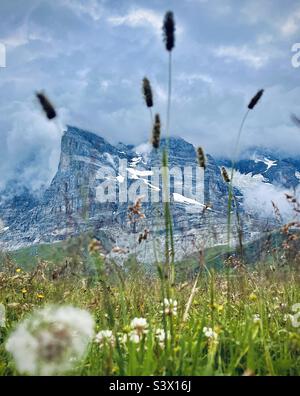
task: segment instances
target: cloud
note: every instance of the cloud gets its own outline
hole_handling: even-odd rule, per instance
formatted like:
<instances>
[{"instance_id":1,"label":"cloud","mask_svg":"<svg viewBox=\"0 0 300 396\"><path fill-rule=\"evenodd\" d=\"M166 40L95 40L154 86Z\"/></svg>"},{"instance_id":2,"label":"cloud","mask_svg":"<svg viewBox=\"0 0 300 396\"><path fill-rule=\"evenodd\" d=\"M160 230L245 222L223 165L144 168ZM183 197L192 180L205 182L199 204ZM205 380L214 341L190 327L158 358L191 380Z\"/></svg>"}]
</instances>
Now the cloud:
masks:
<instances>
[{"instance_id":1,"label":"cloud","mask_svg":"<svg viewBox=\"0 0 300 396\"><path fill-rule=\"evenodd\" d=\"M282 24L280 28L281 33L285 36L291 36L298 32L299 31L300 17L300 9L295 10L297 11L292 12Z\"/></svg>"},{"instance_id":2,"label":"cloud","mask_svg":"<svg viewBox=\"0 0 300 396\"><path fill-rule=\"evenodd\" d=\"M136 9L130 11L126 14L122 16L111 16L107 18L109 23L115 26L119 26L124 25L132 27L145 27L145 25L152 28L156 33L160 33L162 26L162 15L152 10L140 8Z\"/></svg>"},{"instance_id":3,"label":"cloud","mask_svg":"<svg viewBox=\"0 0 300 396\"><path fill-rule=\"evenodd\" d=\"M23 45L28 43L29 41L28 34L26 30L25 26L21 26L21 27L11 34L10 34L5 37L1 37L1 42L5 44L7 47L12 48L16 48Z\"/></svg>"},{"instance_id":4,"label":"cloud","mask_svg":"<svg viewBox=\"0 0 300 396\"><path fill-rule=\"evenodd\" d=\"M88 16L95 21L98 21L103 15L104 10L102 4L100 3L96 0L63 0L63 5L71 9L76 15L81 16L86 15Z\"/></svg>"},{"instance_id":5,"label":"cloud","mask_svg":"<svg viewBox=\"0 0 300 396\"><path fill-rule=\"evenodd\" d=\"M288 193L294 195L293 192L276 185L264 182L262 175L255 175L254 177L250 174L241 174L240 172L236 171L234 175L233 184L240 189L243 194L244 204L244 209L249 213L257 214L261 218L275 217L274 209L272 203L273 202L277 206L284 221L288 221L294 219L295 215L293 209L287 200L285 194Z\"/></svg>"},{"instance_id":6,"label":"cloud","mask_svg":"<svg viewBox=\"0 0 300 396\"><path fill-rule=\"evenodd\" d=\"M38 190L43 184L48 185L52 179L57 169L60 153L60 142L61 134L56 124L52 122L47 122L43 114L29 102L17 104L11 115L12 119L11 128L7 131L5 139L2 144L0 151L2 161L0 162L1 181L0 188L4 187L6 182L12 178L16 180L18 184L23 185L33 190Z\"/></svg>"},{"instance_id":7,"label":"cloud","mask_svg":"<svg viewBox=\"0 0 300 396\"><path fill-rule=\"evenodd\" d=\"M248 65L258 69L266 65L269 60L269 55L268 53L256 51L251 49L248 46L245 45L241 46L221 46L212 51L217 57L225 59L229 61L240 61Z\"/></svg>"},{"instance_id":8,"label":"cloud","mask_svg":"<svg viewBox=\"0 0 300 396\"><path fill-rule=\"evenodd\" d=\"M190 74L183 72L176 77L178 81L182 81L185 82L190 85L194 84L196 82L203 82L208 84L212 84L214 80L213 79L209 74L205 74L199 73Z\"/></svg>"}]
</instances>

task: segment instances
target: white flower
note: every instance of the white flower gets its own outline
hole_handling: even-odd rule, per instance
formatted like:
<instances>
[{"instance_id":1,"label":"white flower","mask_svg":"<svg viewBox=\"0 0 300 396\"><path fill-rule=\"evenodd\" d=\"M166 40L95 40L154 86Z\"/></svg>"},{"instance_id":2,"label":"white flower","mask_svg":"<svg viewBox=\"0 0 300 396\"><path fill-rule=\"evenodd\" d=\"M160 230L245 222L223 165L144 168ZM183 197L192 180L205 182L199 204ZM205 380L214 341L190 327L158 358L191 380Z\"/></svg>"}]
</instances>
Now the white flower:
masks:
<instances>
[{"instance_id":1,"label":"white flower","mask_svg":"<svg viewBox=\"0 0 300 396\"><path fill-rule=\"evenodd\" d=\"M167 315L171 315L176 316L177 314L177 301L172 299L169 299L165 298L164 301L164 303L161 303L162 307L164 307L164 313ZM160 312L163 313L163 311Z\"/></svg>"},{"instance_id":2,"label":"white flower","mask_svg":"<svg viewBox=\"0 0 300 396\"><path fill-rule=\"evenodd\" d=\"M213 340L211 339L217 340L218 336L218 335L215 331L214 332L212 328L204 327L203 330L204 335L209 339L210 339Z\"/></svg>"},{"instance_id":3,"label":"white flower","mask_svg":"<svg viewBox=\"0 0 300 396\"><path fill-rule=\"evenodd\" d=\"M259 323L261 319L259 314L254 314L253 317L253 323Z\"/></svg>"},{"instance_id":4,"label":"white flower","mask_svg":"<svg viewBox=\"0 0 300 396\"><path fill-rule=\"evenodd\" d=\"M140 335L135 331L133 331L129 333L129 340L134 343L139 343L140 341Z\"/></svg>"},{"instance_id":5,"label":"white flower","mask_svg":"<svg viewBox=\"0 0 300 396\"><path fill-rule=\"evenodd\" d=\"M165 329L158 328L155 332L155 338L156 338L158 342L161 347L164 347L165 343L165 338L169 339L168 338L170 337L170 333L168 330L167 334L164 330Z\"/></svg>"},{"instance_id":6,"label":"white flower","mask_svg":"<svg viewBox=\"0 0 300 396\"><path fill-rule=\"evenodd\" d=\"M114 345L115 341L115 338L111 330L102 330L95 335L95 342L99 344L100 346L101 347L106 344Z\"/></svg>"},{"instance_id":7,"label":"white flower","mask_svg":"<svg viewBox=\"0 0 300 396\"><path fill-rule=\"evenodd\" d=\"M165 333L164 329L162 329L158 328L157 330L156 328L155 336L158 340L160 342L164 342L166 333Z\"/></svg>"},{"instance_id":8,"label":"white flower","mask_svg":"<svg viewBox=\"0 0 300 396\"><path fill-rule=\"evenodd\" d=\"M93 336L94 320L88 312L71 306L63 306L61 307L49 306L35 312L29 317L19 324L8 340L6 346L7 351L13 355L17 368L21 372L36 375L51 375L71 369L73 364L78 360L84 356L89 342Z\"/></svg>"},{"instance_id":9,"label":"white flower","mask_svg":"<svg viewBox=\"0 0 300 396\"><path fill-rule=\"evenodd\" d=\"M3 304L0 304L0 327L5 327L6 322L6 318L5 307Z\"/></svg>"},{"instance_id":10,"label":"white flower","mask_svg":"<svg viewBox=\"0 0 300 396\"><path fill-rule=\"evenodd\" d=\"M141 338L138 333L134 330L130 332L123 335L121 339L121 340L123 343L127 343L129 341L133 343L138 344L140 342Z\"/></svg>"},{"instance_id":11,"label":"white flower","mask_svg":"<svg viewBox=\"0 0 300 396\"><path fill-rule=\"evenodd\" d=\"M134 318L131 322L131 328L140 336L147 333L147 329L148 325L147 320L144 318Z\"/></svg>"}]
</instances>

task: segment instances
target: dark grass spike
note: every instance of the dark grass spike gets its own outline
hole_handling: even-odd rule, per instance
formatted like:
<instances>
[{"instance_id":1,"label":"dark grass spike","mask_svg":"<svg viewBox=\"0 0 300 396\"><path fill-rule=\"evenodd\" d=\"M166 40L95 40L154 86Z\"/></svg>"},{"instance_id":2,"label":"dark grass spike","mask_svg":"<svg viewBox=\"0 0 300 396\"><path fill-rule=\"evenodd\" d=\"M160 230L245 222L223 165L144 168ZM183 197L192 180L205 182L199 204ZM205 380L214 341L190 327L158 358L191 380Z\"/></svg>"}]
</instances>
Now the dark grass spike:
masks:
<instances>
[{"instance_id":1,"label":"dark grass spike","mask_svg":"<svg viewBox=\"0 0 300 396\"><path fill-rule=\"evenodd\" d=\"M221 169L222 176L223 178L226 183L230 183L230 179L228 174L227 171L223 165Z\"/></svg>"},{"instance_id":2,"label":"dark grass spike","mask_svg":"<svg viewBox=\"0 0 300 396\"><path fill-rule=\"evenodd\" d=\"M156 114L155 117L155 121L153 126L152 137L152 146L156 149L158 149L160 144L161 127L160 118L159 114Z\"/></svg>"},{"instance_id":3,"label":"dark grass spike","mask_svg":"<svg viewBox=\"0 0 300 396\"><path fill-rule=\"evenodd\" d=\"M205 170L206 168L206 160L204 152L202 148L203 147L198 147L197 150L197 155L199 166Z\"/></svg>"},{"instance_id":4,"label":"dark grass spike","mask_svg":"<svg viewBox=\"0 0 300 396\"><path fill-rule=\"evenodd\" d=\"M44 111L46 115L49 120L54 119L56 116L57 115L53 105L52 104L43 92L37 92L36 95L40 103L42 108Z\"/></svg>"},{"instance_id":5,"label":"dark grass spike","mask_svg":"<svg viewBox=\"0 0 300 396\"><path fill-rule=\"evenodd\" d=\"M163 26L163 32L164 40L166 47L167 51L172 51L175 45L175 23L173 13L174 12L168 11L165 15Z\"/></svg>"},{"instance_id":6,"label":"dark grass spike","mask_svg":"<svg viewBox=\"0 0 300 396\"><path fill-rule=\"evenodd\" d=\"M264 89L260 89L262 90L259 90L256 94L251 100L249 103L248 108L248 109L252 110L256 105L261 98L264 92Z\"/></svg>"},{"instance_id":7,"label":"dark grass spike","mask_svg":"<svg viewBox=\"0 0 300 396\"><path fill-rule=\"evenodd\" d=\"M147 77L144 77L142 84L142 90L145 102L147 107L149 108L153 107L153 95L151 86L150 82Z\"/></svg>"}]
</instances>

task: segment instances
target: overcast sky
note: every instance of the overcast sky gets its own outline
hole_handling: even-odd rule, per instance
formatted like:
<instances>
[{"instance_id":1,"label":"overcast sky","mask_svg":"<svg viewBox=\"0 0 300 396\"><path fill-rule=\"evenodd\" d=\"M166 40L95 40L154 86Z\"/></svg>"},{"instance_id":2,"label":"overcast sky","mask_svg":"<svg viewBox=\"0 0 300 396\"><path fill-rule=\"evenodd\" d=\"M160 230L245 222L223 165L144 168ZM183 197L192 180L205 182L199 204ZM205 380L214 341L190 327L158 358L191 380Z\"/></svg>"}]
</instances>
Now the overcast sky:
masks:
<instances>
[{"instance_id":1,"label":"overcast sky","mask_svg":"<svg viewBox=\"0 0 300 396\"><path fill-rule=\"evenodd\" d=\"M294 112L300 116L300 68L291 67L292 44L300 41L300 2L295 0L131 0L0 0L0 43L5 44L7 51L6 68L0 68L1 108L0 131L1 135L0 158L1 185L8 179L21 174L25 182L35 187L48 182L56 171L60 150L60 136L54 124L46 122L34 98L34 90L44 89L56 106L62 122L91 130L111 141L138 144L149 138L149 115L144 106L141 94L141 81L145 74L151 81L154 89L155 111L160 112L164 122L166 110L167 55L162 42L161 26L165 11L173 9L176 20L176 45L173 55L174 64L171 132L197 145L202 145L206 151L214 155L231 154L238 126L249 100L258 89L265 88L266 92L259 106L250 114L242 139L244 145L259 145L282 148L293 154L300 151L300 130L292 124L289 113Z\"/></svg>"}]
</instances>

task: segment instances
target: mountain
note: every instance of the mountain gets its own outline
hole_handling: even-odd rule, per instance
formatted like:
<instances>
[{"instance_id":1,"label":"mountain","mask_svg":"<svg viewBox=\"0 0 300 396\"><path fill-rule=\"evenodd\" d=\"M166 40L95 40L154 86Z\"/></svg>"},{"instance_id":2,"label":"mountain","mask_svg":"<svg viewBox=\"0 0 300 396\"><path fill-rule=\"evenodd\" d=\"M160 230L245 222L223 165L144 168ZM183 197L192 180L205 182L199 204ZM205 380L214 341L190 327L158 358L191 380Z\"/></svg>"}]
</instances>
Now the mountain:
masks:
<instances>
[{"instance_id":1,"label":"mountain","mask_svg":"<svg viewBox=\"0 0 300 396\"><path fill-rule=\"evenodd\" d=\"M159 150L155 150L147 143L136 147L119 143L115 147L100 136L69 125L62 138L60 160L57 172L50 185L38 197L23 187L17 188L12 181L1 194L0 205L0 247L5 250L45 243L53 243L84 232L89 232L96 236L103 235L115 246L121 247L125 251L136 251L141 260L153 260L153 239L161 251L165 227L162 202L163 194L161 170L162 149L168 144L170 177L170 202L174 228L174 237L176 252L179 257L206 247L226 243L228 188L221 175L220 166L230 164L227 159L215 159L207 154L207 166L205 172L198 166L195 147L181 138L171 137L168 142L163 139ZM297 160L290 160L273 157L264 153L259 153L255 157L252 152L249 158L240 160L236 165L241 175L251 178L256 175L263 175L262 183L279 183L283 186L297 185L299 181L296 175L300 170ZM243 227L245 241L252 239L260 233L266 223L266 219L255 212L245 210L244 182L240 188L237 184L234 189L235 202L233 206L233 213L238 210ZM130 211L138 221L128 216L130 208L139 196L143 197L141 201L143 216L139 216L139 208ZM237 238L236 217L233 214L233 240ZM142 243L138 243L139 235L144 234L146 229L150 232ZM268 228L272 226L274 219L267 219Z\"/></svg>"},{"instance_id":2,"label":"mountain","mask_svg":"<svg viewBox=\"0 0 300 396\"><path fill-rule=\"evenodd\" d=\"M300 179L300 158L295 158L284 155L278 151L274 151L266 148L252 147L241 153L240 159L235 164L235 169L244 174L250 173L253 175L262 175L265 181L276 185L290 189L294 189L299 185ZM220 159L217 161L219 165L231 166L231 162L230 159Z\"/></svg>"}]
</instances>

